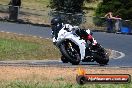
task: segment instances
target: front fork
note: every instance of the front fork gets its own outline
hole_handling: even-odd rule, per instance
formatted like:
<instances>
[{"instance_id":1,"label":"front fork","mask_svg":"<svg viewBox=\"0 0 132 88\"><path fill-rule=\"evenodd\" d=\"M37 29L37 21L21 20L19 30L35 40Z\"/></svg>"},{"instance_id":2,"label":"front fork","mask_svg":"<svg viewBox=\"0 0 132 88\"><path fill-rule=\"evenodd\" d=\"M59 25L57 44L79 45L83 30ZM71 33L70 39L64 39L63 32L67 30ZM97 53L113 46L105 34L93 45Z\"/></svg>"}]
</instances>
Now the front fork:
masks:
<instances>
[{"instance_id":1,"label":"front fork","mask_svg":"<svg viewBox=\"0 0 132 88\"><path fill-rule=\"evenodd\" d=\"M71 43L69 42L68 41L68 46L72 51L73 53L74 50Z\"/></svg>"}]
</instances>

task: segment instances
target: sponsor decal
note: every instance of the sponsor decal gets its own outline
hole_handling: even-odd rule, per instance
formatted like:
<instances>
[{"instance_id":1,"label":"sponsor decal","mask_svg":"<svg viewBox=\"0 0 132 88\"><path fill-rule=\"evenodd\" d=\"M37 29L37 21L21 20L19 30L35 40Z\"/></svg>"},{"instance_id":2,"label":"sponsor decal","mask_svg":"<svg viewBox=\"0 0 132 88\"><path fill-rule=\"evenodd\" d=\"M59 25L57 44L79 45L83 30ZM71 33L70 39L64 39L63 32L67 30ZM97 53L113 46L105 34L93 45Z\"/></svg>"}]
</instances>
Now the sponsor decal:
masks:
<instances>
[{"instance_id":1,"label":"sponsor decal","mask_svg":"<svg viewBox=\"0 0 132 88\"><path fill-rule=\"evenodd\" d=\"M130 83L131 81L131 76L128 74L86 74L86 71L83 69L79 68L78 73L76 77L76 79L77 83L83 85L81 84L90 83Z\"/></svg>"}]
</instances>

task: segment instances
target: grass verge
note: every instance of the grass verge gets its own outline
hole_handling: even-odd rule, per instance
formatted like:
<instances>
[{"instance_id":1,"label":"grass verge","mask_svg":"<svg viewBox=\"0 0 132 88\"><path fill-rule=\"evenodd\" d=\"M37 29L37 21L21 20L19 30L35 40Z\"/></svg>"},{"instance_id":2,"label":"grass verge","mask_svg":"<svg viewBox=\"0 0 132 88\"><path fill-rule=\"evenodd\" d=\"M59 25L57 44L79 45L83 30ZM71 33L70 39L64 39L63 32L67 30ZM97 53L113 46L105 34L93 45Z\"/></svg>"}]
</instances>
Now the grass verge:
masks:
<instances>
[{"instance_id":1,"label":"grass verge","mask_svg":"<svg viewBox=\"0 0 132 88\"><path fill-rule=\"evenodd\" d=\"M0 60L31 60L29 59L35 60L52 59L59 58L60 56L60 54L57 48L53 45L51 40L47 39L40 38L28 36L14 34L12 33L8 33L0 32Z\"/></svg>"},{"instance_id":2,"label":"grass verge","mask_svg":"<svg viewBox=\"0 0 132 88\"><path fill-rule=\"evenodd\" d=\"M2 83L2 86L0 82L1 87L2 88L131 88L132 86L132 84L117 84L119 85L115 84L91 84L80 86L82 85L67 83L59 83L61 82L55 83L48 83L34 82L27 82L19 81L20 80L16 81L10 82L6 84L5 85L5 81L3 85Z\"/></svg>"}]
</instances>

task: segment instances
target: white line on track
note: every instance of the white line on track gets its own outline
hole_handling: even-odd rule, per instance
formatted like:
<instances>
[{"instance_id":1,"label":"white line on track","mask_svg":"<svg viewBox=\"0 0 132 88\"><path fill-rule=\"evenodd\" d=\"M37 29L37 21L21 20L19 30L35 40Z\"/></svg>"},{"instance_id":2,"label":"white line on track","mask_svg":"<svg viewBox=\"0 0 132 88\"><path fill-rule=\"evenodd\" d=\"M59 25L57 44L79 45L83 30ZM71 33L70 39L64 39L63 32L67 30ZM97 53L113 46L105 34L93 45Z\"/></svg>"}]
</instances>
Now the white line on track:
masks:
<instances>
[{"instance_id":1,"label":"white line on track","mask_svg":"<svg viewBox=\"0 0 132 88\"><path fill-rule=\"evenodd\" d=\"M113 50L112 51L112 58L115 59L120 59L124 57L125 57L125 53Z\"/></svg>"}]
</instances>

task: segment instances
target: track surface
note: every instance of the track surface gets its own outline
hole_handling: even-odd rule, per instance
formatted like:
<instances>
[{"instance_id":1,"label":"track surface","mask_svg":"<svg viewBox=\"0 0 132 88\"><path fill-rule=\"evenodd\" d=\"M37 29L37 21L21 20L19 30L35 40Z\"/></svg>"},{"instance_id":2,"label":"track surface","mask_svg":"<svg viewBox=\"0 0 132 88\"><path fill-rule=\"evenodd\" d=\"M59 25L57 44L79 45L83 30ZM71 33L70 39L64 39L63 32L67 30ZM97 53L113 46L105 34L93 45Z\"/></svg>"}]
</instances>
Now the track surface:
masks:
<instances>
[{"instance_id":1,"label":"track surface","mask_svg":"<svg viewBox=\"0 0 132 88\"><path fill-rule=\"evenodd\" d=\"M93 35L97 41L106 48L107 48L118 51L123 52L125 55L126 56L119 59L112 59L109 61L109 65L105 66L108 67L132 67L132 57L131 59L132 55L132 35L115 34L111 33L96 32L95 31ZM36 26L25 24L10 23L6 22L0 22L0 31L11 32L21 34L27 35L38 36L46 38L50 38L51 29L47 27L42 27ZM73 66L70 64L63 64L59 61L39 61L33 62L31 61L26 64L46 65L63 66ZM97 66L99 65L95 62L96 63L91 62L93 63L81 63L81 65L86 66L86 65L89 66ZM7 63L5 62L0 62L1 64L3 63Z\"/></svg>"}]
</instances>

